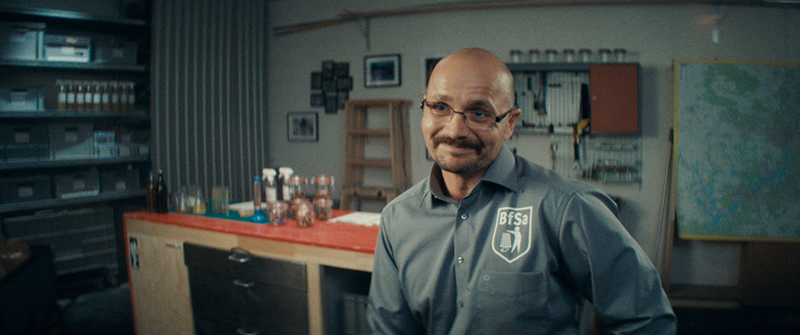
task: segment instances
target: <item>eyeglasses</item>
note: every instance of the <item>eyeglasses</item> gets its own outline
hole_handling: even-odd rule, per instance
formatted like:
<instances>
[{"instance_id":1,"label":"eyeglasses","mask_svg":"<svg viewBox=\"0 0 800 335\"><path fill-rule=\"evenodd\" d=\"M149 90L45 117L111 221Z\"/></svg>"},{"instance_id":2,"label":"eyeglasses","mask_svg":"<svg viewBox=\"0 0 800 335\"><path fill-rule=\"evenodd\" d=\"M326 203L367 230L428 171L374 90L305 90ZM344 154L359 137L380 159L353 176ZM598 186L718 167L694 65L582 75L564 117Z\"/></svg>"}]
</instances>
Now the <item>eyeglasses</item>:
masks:
<instances>
[{"instance_id":1,"label":"eyeglasses","mask_svg":"<svg viewBox=\"0 0 800 335\"><path fill-rule=\"evenodd\" d=\"M461 114L464 116L467 125L474 129L479 129L483 130L488 129L504 119L512 111L518 107L515 106L501 115L497 116L490 112L479 109L461 111L457 111L445 104L441 103L429 103L425 98L419 107L423 110L426 106L431 110L431 114L441 122L449 122L454 114Z\"/></svg>"}]
</instances>

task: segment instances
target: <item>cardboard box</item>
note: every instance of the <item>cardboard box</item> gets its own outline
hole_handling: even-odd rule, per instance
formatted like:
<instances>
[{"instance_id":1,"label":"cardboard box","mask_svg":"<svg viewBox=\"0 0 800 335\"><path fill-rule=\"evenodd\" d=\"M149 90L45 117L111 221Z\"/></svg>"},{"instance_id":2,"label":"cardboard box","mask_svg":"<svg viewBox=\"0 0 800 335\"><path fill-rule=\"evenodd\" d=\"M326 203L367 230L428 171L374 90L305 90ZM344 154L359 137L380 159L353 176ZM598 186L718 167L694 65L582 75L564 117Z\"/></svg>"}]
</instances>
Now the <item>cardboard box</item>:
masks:
<instances>
[{"instance_id":1,"label":"cardboard box","mask_svg":"<svg viewBox=\"0 0 800 335\"><path fill-rule=\"evenodd\" d=\"M44 59L48 61L84 62L89 62L91 57L91 40L89 37L68 35L52 35L48 34L44 36Z\"/></svg>"},{"instance_id":2,"label":"cardboard box","mask_svg":"<svg viewBox=\"0 0 800 335\"><path fill-rule=\"evenodd\" d=\"M59 174L54 176L54 180L55 198L63 199L67 199L98 195L100 193L98 168L94 167L79 172Z\"/></svg>"},{"instance_id":3,"label":"cardboard box","mask_svg":"<svg viewBox=\"0 0 800 335\"><path fill-rule=\"evenodd\" d=\"M10 203L41 200L52 199L52 194L51 181L50 176L40 175L28 176L21 177L0 179L0 203Z\"/></svg>"},{"instance_id":4,"label":"cardboard box","mask_svg":"<svg viewBox=\"0 0 800 335\"><path fill-rule=\"evenodd\" d=\"M39 86L33 87L0 87L0 111L10 111L14 112L33 111L44 111L43 87Z\"/></svg>"},{"instance_id":5,"label":"cardboard box","mask_svg":"<svg viewBox=\"0 0 800 335\"><path fill-rule=\"evenodd\" d=\"M72 124L49 124L49 134L51 158L56 160L63 159L75 159L92 158L94 154L93 151L94 146L93 127L92 123L76 123Z\"/></svg>"},{"instance_id":6,"label":"cardboard box","mask_svg":"<svg viewBox=\"0 0 800 335\"><path fill-rule=\"evenodd\" d=\"M29 61L34 61L42 59L43 53L44 30L46 26L44 23L26 22L0 22L0 59L8 60Z\"/></svg>"}]
</instances>

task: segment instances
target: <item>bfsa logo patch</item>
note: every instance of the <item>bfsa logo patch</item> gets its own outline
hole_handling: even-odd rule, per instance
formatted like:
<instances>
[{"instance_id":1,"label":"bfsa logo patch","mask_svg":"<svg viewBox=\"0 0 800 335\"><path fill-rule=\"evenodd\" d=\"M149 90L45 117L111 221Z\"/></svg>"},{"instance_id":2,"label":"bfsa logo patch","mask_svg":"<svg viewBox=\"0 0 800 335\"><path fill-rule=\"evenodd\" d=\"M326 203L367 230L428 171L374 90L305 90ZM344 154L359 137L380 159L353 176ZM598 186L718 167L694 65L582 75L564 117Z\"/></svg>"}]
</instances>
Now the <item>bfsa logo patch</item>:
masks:
<instances>
[{"instance_id":1,"label":"bfsa logo patch","mask_svg":"<svg viewBox=\"0 0 800 335\"><path fill-rule=\"evenodd\" d=\"M531 224L533 208L529 207L518 208L504 207L498 209L493 232L492 244L492 248L495 253L509 263L512 263L530 251L531 245L531 235L532 233Z\"/></svg>"}]
</instances>

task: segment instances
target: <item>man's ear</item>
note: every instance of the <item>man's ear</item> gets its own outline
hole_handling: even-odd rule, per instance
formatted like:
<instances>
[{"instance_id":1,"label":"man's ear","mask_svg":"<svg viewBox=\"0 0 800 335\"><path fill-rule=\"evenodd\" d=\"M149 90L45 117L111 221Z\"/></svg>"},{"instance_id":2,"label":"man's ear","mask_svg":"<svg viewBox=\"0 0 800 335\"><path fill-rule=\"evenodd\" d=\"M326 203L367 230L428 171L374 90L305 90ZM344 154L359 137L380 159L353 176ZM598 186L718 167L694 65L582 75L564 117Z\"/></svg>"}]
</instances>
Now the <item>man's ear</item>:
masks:
<instances>
[{"instance_id":1,"label":"man's ear","mask_svg":"<svg viewBox=\"0 0 800 335\"><path fill-rule=\"evenodd\" d=\"M521 110L520 108L516 108L510 112L507 118L508 126L505 131L504 137L504 141L510 139L513 134L514 131L518 120L521 116Z\"/></svg>"}]
</instances>

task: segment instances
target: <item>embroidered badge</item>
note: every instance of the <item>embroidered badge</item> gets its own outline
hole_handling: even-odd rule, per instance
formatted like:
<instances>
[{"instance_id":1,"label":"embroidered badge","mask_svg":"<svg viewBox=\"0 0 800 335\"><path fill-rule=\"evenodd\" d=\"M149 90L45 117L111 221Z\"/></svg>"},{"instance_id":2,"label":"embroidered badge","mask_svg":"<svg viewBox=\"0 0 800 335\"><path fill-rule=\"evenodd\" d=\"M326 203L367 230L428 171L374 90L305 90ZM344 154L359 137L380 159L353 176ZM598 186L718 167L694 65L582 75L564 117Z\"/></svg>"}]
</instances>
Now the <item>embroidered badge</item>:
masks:
<instances>
[{"instance_id":1,"label":"embroidered badge","mask_svg":"<svg viewBox=\"0 0 800 335\"><path fill-rule=\"evenodd\" d=\"M533 207L516 208L504 207L498 210L493 233L492 246L493 251L510 264L530 251L531 232L530 221L531 222Z\"/></svg>"}]
</instances>

